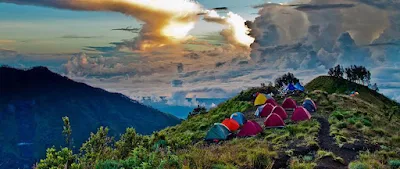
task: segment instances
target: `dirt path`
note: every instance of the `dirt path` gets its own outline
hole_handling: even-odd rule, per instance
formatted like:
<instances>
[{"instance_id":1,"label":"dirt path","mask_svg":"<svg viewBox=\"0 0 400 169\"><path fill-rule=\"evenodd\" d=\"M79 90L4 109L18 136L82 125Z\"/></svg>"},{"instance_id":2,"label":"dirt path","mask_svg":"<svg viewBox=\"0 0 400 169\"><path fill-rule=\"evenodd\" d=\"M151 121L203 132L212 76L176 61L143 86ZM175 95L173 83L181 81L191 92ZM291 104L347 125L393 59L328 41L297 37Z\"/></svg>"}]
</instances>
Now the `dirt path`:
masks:
<instances>
[{"instance_id":1,"label":"dirt path","mask_svg":"<svg viewBox=\"0 0 400 169\"><path fill-rule=\"evenodd\" d=\"M338 166L337 162L332 159L331 160L325 159L320 160L320 164L318 168L347 168L346 166L352 161L356 160L359 151L364 150L376 151L378 148L377 146L365 144L363 140L355 142L354 144L346 144L341 147L339 147L336 143L334 138L329 135L330 131L330 125L327 119L322 117L316 117L317 121L320 123L321 127L318 134L318 139L320 148L326 151L328 151L332 152L337 156L338 156L344 159L345 165ZM335 164L331 163L328 161L332 161L337 163ZM333 167L328 167L331 165L336 165Z\"/></svg>"}]
</instances>

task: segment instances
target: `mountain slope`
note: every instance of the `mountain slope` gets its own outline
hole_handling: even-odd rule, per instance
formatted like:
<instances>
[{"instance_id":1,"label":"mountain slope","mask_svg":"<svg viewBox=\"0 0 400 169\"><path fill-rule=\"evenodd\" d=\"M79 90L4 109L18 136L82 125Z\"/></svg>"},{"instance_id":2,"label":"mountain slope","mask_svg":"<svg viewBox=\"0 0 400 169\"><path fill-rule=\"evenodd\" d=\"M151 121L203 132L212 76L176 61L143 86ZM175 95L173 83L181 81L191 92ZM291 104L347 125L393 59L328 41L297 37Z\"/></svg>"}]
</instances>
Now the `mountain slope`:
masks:
<instances>
[{"instance_id":1,"label":"mountain slope","mask_svg":"<svg viewBox=\"0 0 400 169\"><path fill-rule=\"evenodd\" d=\"M149 138L136 135L134 138L118 140L118 144L129 145L129 149L118 147L112 148L112 143L105 146L113 150L107 157L99 156L85 161L87 155L79 153L75 163L71 165L77 168L89 168L93 165L97 168L108 168L113 169L142 167L155 168L230 168L270 168L274 169L287 168L301 168L306 169L317 168L334 169L379 168L386 169L399 167L400 161L400 132L397 128L400 124L400 114L395 114L391 119L389 114L400 105L369 89L358 89L360 95L351 98L342 88L350 88L354 86L362 87L354 83L340 84L340 80L331 79L327 85L315 88L329 91L313 90L313 81L307 85L309 89L306 93L291 96L300 105L305 98L310 98L314 100L318 108L317 112L313 113L311 120L296 122L285 120L286 126L282 128L264 128L263 132L254 137L246 138L233 137L227 140L216 143L205 142L203 139L213 123L218 123L227 118L233 113L239 111L244 113L246 118L262 124L265 118L254 118L253 94L257 92L264 92L269 93L270 87L256 87L242 92L237 96L219 105L208 112L203 113L192 116L178 125L164 129L154 134ZM54 166L62 166L67 162L63 160L55 160L55 155L51 154L40 163L38 169ZM276 100L280 105L285 97L275 96ZM127 156L121 157L117 156L122 152L132 152ZM362 99L362 92L369 99ZM317 82L321 80L326 77L317 77ZM132 145L132 140L139 144ZM374 96L376 100L369 101ZM125 135L132 135L127 131ZM92 147L98 149L98 145Z\"/></svg>"},{"instance_id":2,"label":"mountain slope","mask_svg":"<svg viewBox=\"0 0 400 169\"><path fill-rule=\"evenodd\" d=\"M321 76L314 79L305 86L308 91L320 90L328 92L330 94L334 93L341 94L347 94L352 91L356 91L360 93L359 98L363 99L365 101L375 103L381 105L395 105L399 103L397 103L383 95L377 92L370 89L366 86L351 82L345 79L342 79L329 76Z\"/></svg>"},{"instance_id":3,"label":"mountain slope","mask_svg":"<svg viewBox=\"0 0 400 169\"><path fill-rule=\"evenodd\" d=\"M99 126L108 126L110 129L110 133L116 136L125 131L127 127L134 127L138 133L145 134L150 134L154 131L162 129L166 127L178 124L180 120L173 116L143 105L123 95L115 93L110 93L104 90L92 87L82 83L78 83L54 73L43 67L38 67L28 70L20 70L1 66L0 71L0 145L0 159L11 157L20 160L4 161L0 160L1 168L8 164L10 168L20 167L24 164L32 164L33 160L43 156L46 148L55 145L56 147L64 145L64 139L62 135L62 127L63 123L61 117L66 116L70 118L72 130L72 137L74 140L74 145L78 147L85 141L90 133L95 131Z\"/></svg>"}]
</instances>

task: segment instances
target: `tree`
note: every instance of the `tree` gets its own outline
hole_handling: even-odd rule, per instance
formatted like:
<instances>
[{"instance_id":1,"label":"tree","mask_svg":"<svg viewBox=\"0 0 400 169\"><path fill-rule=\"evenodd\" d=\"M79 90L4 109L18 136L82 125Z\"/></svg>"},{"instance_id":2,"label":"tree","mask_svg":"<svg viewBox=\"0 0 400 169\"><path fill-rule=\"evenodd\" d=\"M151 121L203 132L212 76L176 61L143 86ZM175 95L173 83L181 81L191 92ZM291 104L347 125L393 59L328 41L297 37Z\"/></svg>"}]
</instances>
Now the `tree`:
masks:
<instances>
[{"instance_id":1,"label":"tree","mask_svg":"<svg viewBox=\"0 0 400 169\"><path fill-rule=\"evenodd\" d=\"M368 84L370 83L371 75L370 71L366 69L367 68L363 66L351 65L351 66L347 68L346 67L344 72L345 72L347 79L348 80L352 82L357 82L361 84L362 83L363 85Z\"/></svg>"},{"instance_id":2,"label":"tree","mask_svg":"<svg viewBox=\"0 0 400 169\"><path fill-rule=\"evenodd\" d=\"M344 71L342 67L339 65L335 66L334 68L330 68L328 74L329 75L333 77L339 78L343 78Z\"/></svg>"},{"instance_id":3,"label":"tree","mask_svg":"<svg viewBox=\"0 0 400 169\"><path fill-rule=\"evenodd\" d=\"M137 147L142 146L144 145L146 137L143 136L137 133L136 132L134 128L127 128L125 133L122 136L121 134L120 140L116 142L115 147L115 151L116 157L120 159L124 159L127 158L130 152ZM147 147L146 144L145 147Z\"/></svg>"},{"instance_id":4,"label":"tree","mask_svg":"<svg viewBox=\"0 0 400 169\"><path fill-rule=\"evenodd\" d=\"M81 153L83 155L81 159L84 166L82 167L87 168L94 168L94 164L98 161L100 161L108 159L112 159L112 150L111 143L113 142L113 138L108 136L109 129L106 127L101 126L95 134L93 133L90 134L90 138L84 143L80 149Z\"/></svg>"},{"instance_id":5,"label":"tree","mask_svg":"<svg viewBox=\"0 0 400 169\"><path fill-rule=\"evenodd\" d=\"M66 143L67 147L69 147L70 149L71 143L71 137L72 131L69 119L69 117L65 116L66 117L62 117L63 123L64 123L63 130L62 132L65 138Z\"/></svg>"},{"instance_id":6,"label":"tree","mask_svg":"<svg viewBox=\"0 0 400 169\"><path fill-rule=\"evenodd\" d=\"M282 87L283 85L284 84L295 83L299 82L299 78L298 80L292 73L288 72L287 74L282 75L282 76L277 78L275 81L275 85L278 87Z\"/></svg>"},{"instance_id":7,"label":"tree","mask_svg":"<svg viewBox=\"0 0 400 169\"><path fill-rule=\"evenodd\" d=\"M59 151L57 151L53 146L52 148L48 148L46 151L46 158L41 160L39 160L41 161L37 164L36 169L40 169L65 168L65 167L67 163L71 163L76 158L74 154L73 156L72 150L71 150L67 148L63 148ZM66 168L69 168L68 164Z\"/></svg>"}]
</instances>

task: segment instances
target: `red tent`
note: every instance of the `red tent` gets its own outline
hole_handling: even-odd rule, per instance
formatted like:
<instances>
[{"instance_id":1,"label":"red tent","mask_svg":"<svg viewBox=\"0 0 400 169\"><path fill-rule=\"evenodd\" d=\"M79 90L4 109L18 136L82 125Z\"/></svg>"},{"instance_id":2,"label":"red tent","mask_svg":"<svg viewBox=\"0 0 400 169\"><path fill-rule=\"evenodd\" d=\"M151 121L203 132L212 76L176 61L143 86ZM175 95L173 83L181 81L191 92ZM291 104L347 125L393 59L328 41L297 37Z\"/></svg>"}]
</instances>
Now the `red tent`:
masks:
<instances>
[{"instance_id":1,"label":"red tent","mask_svg":"<svg viewBox=\"0 0 400 169\"><path fill-rule=\"evenodd\" d=\"M291 98L287 98L283 101L282 106L284 109L295 109L297 106L296 101Z\"/></svg>"},{"instance_id":2,"label":"red tent","mask_svg":"<svg viewBox=\"0 0 400 169\"><path fill-rule=\"evenodd\" d=\"M301 107L297 107L294 112L291 118L292 121L302 121L311 119L311 115L310 114L305 108L300 106Z\"/></svg>"},{"instance_id":3,"label":"red tent","mask_svg":"<svg viewBox=\"0 0 400 169\"><path fill-rule=\"evenodd\" d=\"M277 102L273 99L269 99L265 102L268 103L269 103L273 105L274 106L278 106Z\"/></svg>"},{"instance_id":4,"label":"red tent","mask_svg":"<svg viewBox=\"0 0 400 169\"><path fill-rule=\"evenodd\" d=\"M239 137L254 136L261 132L262 130L262 128L257 122L253 121L247 121L242 127L238 134L236 135Z\"/></svg>"},{"instance_id":5,"label":"red tent","mask_svg":"<svg viewBox=\"0 0 400 169\"><path fill-rule=\"evenodd\" d=\"M261 117L266 117L270 115L274 107L272 104L268 103L267 103L261 111L262 112L258 115Z\"/></svg>"},{"instance_id":6,"label":"red tent","mask_svg":"<svg viewBox=\"0 0 400 169\"><path fill-rule=\"evenodd\" d=\"M270 128L277 127L284 127L285 125L284 121L282 119L278 114L272 113L271 115L267 117L267 118L264 122L264 124L265 126Z\"/></svg>"},{"instance_id":7,"label":"red tent","mask_svg":"<svg viewBox=\"0 0 400 169\"><path fill-rule=\"evenodd\" d=\"M226 126L231 132L233 132L239 129L240 127L239 123L237 122L233 119L228 118L224 120L223 120L222 124Z\"/></svg>"},{"instance_id":8,"label":"red tent","mask_svg":"<svg viewBox=\"0 0 400 169\"><path fill-rule=\"evenodd\" d=\"M285 110L280 106L275 106L273 110L272 109L272 113L278 114L283 120L288 118L288 116Z\"/></svg>"}]
</instances>

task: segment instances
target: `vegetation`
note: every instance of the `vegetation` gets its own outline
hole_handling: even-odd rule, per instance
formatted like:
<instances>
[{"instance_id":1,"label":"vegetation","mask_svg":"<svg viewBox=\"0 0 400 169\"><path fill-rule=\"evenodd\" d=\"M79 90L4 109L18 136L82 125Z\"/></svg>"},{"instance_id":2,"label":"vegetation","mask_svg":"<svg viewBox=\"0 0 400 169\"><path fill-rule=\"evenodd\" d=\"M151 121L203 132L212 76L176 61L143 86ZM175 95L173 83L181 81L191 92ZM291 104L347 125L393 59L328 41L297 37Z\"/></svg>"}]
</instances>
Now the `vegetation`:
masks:
<instances>
[{"instance_id":1,"label":"vegetation","mask_svg":"<svg viewBox=\"0 0 400 169\"><path fill-rule=\"evenodd\" d=\"M342 154L322 148L319 142L319 133L322 127L320 122L316 119L296 123L286 120L286 127L278 129L266 129L256 137L248 138L235 138L225 141L211 144L202 140L213 123L217 123L230 116L233 112L243 112L248 119L252 119L255 108L253 107L254 93L259 92L268 93L277 90L272 86L262 86L243 91L237 96L219 105L206 113L197 113L180 124L146 136L138 134L133 128L129 128L118 138L108 137L108 128L100 127L96 133L92 133L89 138L82 146L79 152L73 153L69 148L63 148L58 151L54 148L48 148L46 157L37 164L37 168L61 168L67 165L73 168L124 169L137 168L242 168L273 168L280 164L286 167L306 169L318 167L324 159L330 159L343 166L348 165L350 169L367 168L395 168L399 166L400 155L400 134L397 128L400 124L400 116L398 112L399 104L370 89L365 86L353 83L347 80L334 77L323 76L315 79L305 86L309 92L291 97L299 103L307 97L313 99L318 106L318 111L312 116L328 120L330 128L329 133L334 139L334 144L341 147L360 145L365 147L354 161L346 161ZM358 97L350 97L346 93L350 88L357 88L360 93ZM282 102L282 98L276 98L278 102ZM360 150L352 150L356 153ZM373 149L369 147L378 147Z\"/></svg>"},{"instance_id":2,"label":"vegetation","mask_svg":"<svg viewBox=\"0 0 400 169\"><path fill-rule=\"evenodd\" d=\"M69 148L71 145L71 138L72 130L70 124L69 118L66 116L64 117L62 117L62 119L64 123L63 129L62 133L63 133L66 140L66 144Z\"/></svg>"},{"instance_id":3,"label":"vegetation","mask_svg":"<svg viewBox=\"0 0 400 169\"><path fill-rule=\"evenodd\" d=\"M295 74L293 74L289 72L290 73L285 74L280 77L278 77L275 81L275 85L278 87L282 87L283 85L284 84L295 83L299 82L299 78L298 80L294 75Z\"/></svg>"},{"instance_id":4,"label":"vegetation","mask_svg":"<svg viewBox=\"0 0 400 169\"><path fill-rule=\"evenodd\" d=\"M330 76L337 78L343 78L343 75L346 74L347 81L348 80L352 82L358 82L364 84L369 84L371 78L371 74L369 70L365 69L367 68L363 66L351 65L351 66L347 68L343 68L342 66L338 65L333 68L330 68L328 74Z\"/></svg>"}]
</instances>

